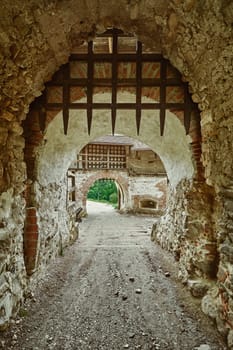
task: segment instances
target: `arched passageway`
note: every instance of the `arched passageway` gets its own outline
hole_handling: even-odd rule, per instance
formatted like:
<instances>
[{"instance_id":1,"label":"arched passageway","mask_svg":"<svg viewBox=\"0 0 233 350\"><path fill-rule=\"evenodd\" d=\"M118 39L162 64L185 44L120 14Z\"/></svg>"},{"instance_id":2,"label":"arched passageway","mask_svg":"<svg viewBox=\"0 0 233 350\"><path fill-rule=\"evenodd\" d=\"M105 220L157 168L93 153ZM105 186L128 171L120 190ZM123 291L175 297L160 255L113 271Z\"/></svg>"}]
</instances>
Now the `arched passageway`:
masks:
<instances>
[{"instance_id":1,"label":"arched passageway","mask_svg":"<svg viewBox=\"0 0 233 350\"><path fill-rule=\"evenodd\" d=\"M20 1L3 5L1 20L1 79L3 87L1 98L1 135L0 142L2 147L0 169L1 207L0 225L2 243L1 248L2 263L1 274L4 293L1 298L2 317L1 324L5 325L18 308L27 284L23 253L23 235L35 234L35 245L27 250L35 255L31 261L36 258L38 270L32 278L36 279L40 271L60 248L61 242L69 240L69 218L66 210L63 172L72 157L71 153L77 152L89 139L80 135L76 149L69 147L59 128L63 130L63 124L58 122L62 114L55 116L57 139L50 124L44 136L39 133L37 116L31 115L32 124L28 129L28 134L23 134L22 121L26 116L30 104L42 91L44 85L83 41L90 39L110 27L118 27L136 34L147 48L164 54L180 72L185 80L189 82L193 100L198 103L201 110L202 159L206 177L201 182L194 178L195 164L192 160L192 153L200 159L200 146L196 145L191 153L183 126L182 152L173 155L174 139L161 140L155 118L149 131L146 126L151 118L147 112L141 118L142 135L140 139L150 145L161 157L166 167L171 186L167 214L154 231L156 238L165 246L174 252L180 260L182 275L196 281L197 277L208 281L202 288L204 294L213 282L215 290L204 298L203 310L217 320L218 328L228 334L229 344L232 336L231 316L232 263L231 259L232 193L232 101L231 97L232 63L232 46L231 3L218 1L201 3L197 2L182 3L161 1L155 4L140 1L136 3L121 0L111 6L99 6L99 2L80 2L78 6L71 0L45 4L29 1L24 7ZM117 129L133 137L138 129L129 127L132 120L127 112L126 124L123 115ZM31 135L34 143L26 157L27 171L25 166L23 149ZM112 126L106 115L101 122L106 131L111 131ZM84 129L86 125L70 117L69 131L73 129L72 122ZM174 131L179 129L176 118L170 118ZM180 139L175 143L177 151L180 145ZM52 136L56 146L55 157L53 140L47 136ZM210 310L214 307L217 311L213 316ZM37 256L37 244L42 248ZM165 227L166 236L160 228ZM122 91L123 95L131 94L126 91ZM84 120L84 116L80 111L80 118ZM44 231L44 236L37 234ZM222 290L218 288L220 281Z\"/></svg>"},{"instance_id":2,"label":"arched passageway","mask_svg":"<svg viewBox=\"0 0 233 350\"><path fill-rule=\"evenodd\" d=\"M127 178L125 178L121 175L114 172L104 171L99 172L97 171L96 173L92 175L84 182L82 187L79 187L79 191L82 201L82 206L85 212L86 210L87 212L86 204L87 206L86 200L87 202L87 195L90 189L91 185L92 185L97 181L104 179L102 180L113 180L116 184L119 192L118 195L118 208L122 210L126 207L127 209L127 204L129 200L128 185L128 183Z\"/></svg>"},{"instance_id":3,"label":"arched passageway","mask_svg":"<svg viewBox=\"0 0 233 350\"><path fill-rule=\"evenodd\" d=\"M92 141L87 144L77 155L69 167L68 174L69 183L68 188L68 197L72 204L76 204L86 212L86 204L87 190L92 182L98 181L100 179L114 179L118 185L118 193L119 199L118 208L123 212L146 213L157 216L163 214L166 207L167 187L167 178L165 169L161 160L148 146L137 140L121 135L106 135ZM151 201L155 206L149 205Z\"/></svg>"}]
</instances>

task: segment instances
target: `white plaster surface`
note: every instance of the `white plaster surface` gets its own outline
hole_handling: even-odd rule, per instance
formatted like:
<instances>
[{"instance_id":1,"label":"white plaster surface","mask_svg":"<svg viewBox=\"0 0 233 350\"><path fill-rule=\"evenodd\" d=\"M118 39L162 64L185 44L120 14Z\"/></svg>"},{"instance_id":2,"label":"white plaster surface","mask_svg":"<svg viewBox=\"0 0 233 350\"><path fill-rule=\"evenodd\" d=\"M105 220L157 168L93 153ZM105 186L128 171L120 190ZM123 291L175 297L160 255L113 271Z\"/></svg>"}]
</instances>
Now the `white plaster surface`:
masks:
<instances>
[{"instance_id":1,"label":"white plaster surface","mask_svg":"<svg viewBox=\"0 0 233 350\"><path fill-rule=\"evenodd\" d=\"M11 211L11 207L13 200L13 189L9 189L8 191L2 193L0 197L0 220L7 219L10 215Z\"/></svg>"},{"instance_id":2,"label":"white plaster surface","mask_svg":"<svg viewBox=\"0 0 233 350\"><path fill-rule=\"evenodd\" d=\"M157 184L165 180L154 176L152 177L144 176L142 177L133 177L129 179L129 191L131 195L142 195L146 194L152 196L156 196L154 197L160 198L162 197L164 193L157 188L156 185Z\"/></svg>"},{"instance_id":3,"label":"white plaster surface","mask_svg":"<svg viewBox=\"0 0 233 350\"><path fill-rule=\"evenodd\" d=\"M189 136L186 135L184 127L174 114L167 112L164 136L160 137L159 111L143 110L139 137L136 133L135 111L126 111L120 110L117 115L115 133L121 134L135 138L148 145L154 152L158 154L164 164L171 186L174 187L184 178L192 178L194 171L189 144ZM105 110L94 111L93 116L93 123L90 137L87 132L87 124L86 111L76 111L72 110L70 113L68 135L64 135L63 130L62 113L60 112L49 125L45 137L46 141L44 146L40 146L37 167L37 171L38 181L43 185L60 181L78 152L89 142L98 137L106 135L111 132L111 119L109 111ZM127 92L120 92L118 98L120 102L127 102L134 101L135 96ZM109 94L102 94L95 95L96 102L104 102L109 99ZM149 98L142 97L142 101L146 102L151 101Z\"/></svg>"}]
</instances>

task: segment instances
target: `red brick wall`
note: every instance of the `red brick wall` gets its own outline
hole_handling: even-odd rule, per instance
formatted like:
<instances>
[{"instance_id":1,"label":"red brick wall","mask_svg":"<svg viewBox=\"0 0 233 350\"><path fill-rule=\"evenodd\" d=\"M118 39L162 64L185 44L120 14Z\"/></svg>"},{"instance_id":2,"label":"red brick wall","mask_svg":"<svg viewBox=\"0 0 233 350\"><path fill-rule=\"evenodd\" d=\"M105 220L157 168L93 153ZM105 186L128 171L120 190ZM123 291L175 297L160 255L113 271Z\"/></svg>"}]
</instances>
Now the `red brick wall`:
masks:
<instances>
[{"instance_id":1,"label":"red brick wall","mask_svg":"<svg viewBox=\"0 0 233 350\"><path fill-rule=\"evenodd\" d=\"M38 240L38 234L37 215L36 208L34 207L30 207L26 209L26 216L24 232L24 258L26 270L28 275L31 275L34 271L36 267L37 254Z\"/></svg>"}]
</instances>

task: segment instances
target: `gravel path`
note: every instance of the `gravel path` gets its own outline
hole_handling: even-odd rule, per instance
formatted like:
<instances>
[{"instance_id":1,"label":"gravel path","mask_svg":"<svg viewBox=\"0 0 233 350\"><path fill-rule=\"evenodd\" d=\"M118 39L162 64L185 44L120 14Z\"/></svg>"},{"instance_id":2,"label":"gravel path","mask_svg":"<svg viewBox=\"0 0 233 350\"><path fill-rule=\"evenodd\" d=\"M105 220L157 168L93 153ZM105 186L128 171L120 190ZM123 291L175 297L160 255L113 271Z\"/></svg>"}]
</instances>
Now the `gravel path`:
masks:
<instances>
[{"instance_id":1,"label":"gravel path","mask_svg":"<svg viewBox=\"0 0 233 350\"><path fill-rule=\"evenodd\" d=\"M150 241L150 229L155 219L150 217L142 216L120 215L108 205L89 203L89 215L80 225L80 236L77 242L71 247L65 250L65 257L58 257L49 267L49 272L43 278L35 292L34 297L27 301L21 310L20 315L10 329L0 336L2 349L31 350L43 350L47 349L66 350L74 349L81 350L102 350L139 349L182 350L189 349L217 350L226 349L211 321L201 313L198 300L194 299L190 295L177 279L177 268L172 257L167 253Z\"/></svg>"}]
</instances>

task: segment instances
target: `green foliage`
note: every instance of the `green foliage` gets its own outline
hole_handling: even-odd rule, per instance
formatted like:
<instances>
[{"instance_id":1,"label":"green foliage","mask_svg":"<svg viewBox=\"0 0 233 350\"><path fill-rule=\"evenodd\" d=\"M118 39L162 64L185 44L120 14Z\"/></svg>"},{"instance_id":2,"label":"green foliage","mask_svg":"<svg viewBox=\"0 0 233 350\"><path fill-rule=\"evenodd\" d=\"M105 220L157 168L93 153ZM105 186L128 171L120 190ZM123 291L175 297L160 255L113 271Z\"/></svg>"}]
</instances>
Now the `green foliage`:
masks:
<instances>
[{"instance_id":1,"label":"green foliage","mask_svg":"<svg viewBox=\"0 0 233 350\"><path fill-rule=\"evenodd\" d=\"M112 193L109 197L109 201L112 203L117 203L118 199L118 197L117 193L113 192L115 193Z\"/></svg>"},{"instance_id":2,"label":"green foliage","mask_svg":"<svg viewBox=\"0 0 233 350\"><path fill-rule=\"evenodd\" d=\"M100 202L104 201L112 203L117 203L118 199L118 193L116 185L114 181L110 180L97 180L90 188L88 194L87 193L87 198L93 200L100 201Z\"/></svg>"}]
</instances>

